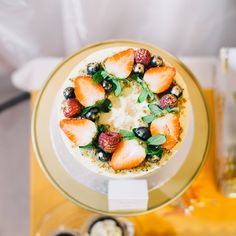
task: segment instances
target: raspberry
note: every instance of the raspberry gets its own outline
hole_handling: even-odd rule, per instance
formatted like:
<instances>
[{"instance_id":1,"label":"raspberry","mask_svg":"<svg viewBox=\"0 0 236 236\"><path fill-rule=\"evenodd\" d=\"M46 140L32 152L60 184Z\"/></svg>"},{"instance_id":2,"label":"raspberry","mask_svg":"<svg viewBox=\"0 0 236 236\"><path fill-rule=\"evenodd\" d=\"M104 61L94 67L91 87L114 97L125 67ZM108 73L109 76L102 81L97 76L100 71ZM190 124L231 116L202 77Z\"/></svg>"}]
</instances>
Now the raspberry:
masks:
<instances>
[{"instance_id":1,"label":"raspberry","mask_svg":"<svg viewBox=\"0 0 236 236\"><path fill-rule=\"evenodd\" d=\"M135 53L135 61L136 63L140 63L144 65L148 65L150 63L151 59L151 55L149 51L145 49L140 48L142 49L138 49Z\"/></svg>"},{"instance_id":2,"label":"raspberry","mask_svg":"<svg viewBox=\"0 0 236 236\"><path fill-rule=\"evenodd\" d=\"M78 115L81 110L82 107L79 102L75 99L68 99L68 101L67 99L63 105L63 112L65 116L65 117L70 118L72 118Z\"/></svg>"},{"instance_id":3,"label":"raspberry","mask_svg":"<svg viewBox=\"0 0 236 236\"><path fill-rule=\"evenodd\" d=\"M110 132L101 133L98 140L99 145L104 152L110 153L114 152L121 139L120 135L119 134L115 132L109 131Z\"/></svg>"},{"instance_id":4,"label":"raspberry","mask_svg":"<svg viewBox=\"0 0 236 236\"><path fill-rule=\"evenodd\" d=\"M177 102L178 102L176 97L174 95L170 94L165 94L167 95L162 96L160 100L159 101L159 107L162 109L168 108L172 108L177 106Z\"/></svg>"}]
</instances>

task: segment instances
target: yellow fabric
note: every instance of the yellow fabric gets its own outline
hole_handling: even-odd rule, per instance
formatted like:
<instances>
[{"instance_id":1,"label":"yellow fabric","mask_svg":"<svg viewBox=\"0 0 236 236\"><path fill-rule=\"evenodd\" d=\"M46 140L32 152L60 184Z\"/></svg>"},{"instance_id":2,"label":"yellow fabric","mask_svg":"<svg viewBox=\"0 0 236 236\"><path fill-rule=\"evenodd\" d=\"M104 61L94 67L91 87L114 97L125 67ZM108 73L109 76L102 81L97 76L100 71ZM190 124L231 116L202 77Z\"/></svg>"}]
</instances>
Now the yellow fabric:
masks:
<instances>
[{"instance_id":1,"label":"yellow fabric","mask_svg":"<svg viewBox=\"0 0 236 236\"><path fill-rule=\"evenodd\" d=\"M236 199L230 199L223 196L217 189L217 184L214 175L215 142L214 127L213 128L213 138L210 146L209 157L203 169L189 190L178 200L174 203L168 206L149 214L131 218L137 226L137 231L136 235L184 235L188 236L197 235L206 236L214 235L225 236L236 235ZM68 202L68 205L75 208L80 212L82 218L85 211L69 202L54 188L45 176L38 165L31 147L30 157L31 179L30 177L31 219L31 235L35 235L36 231L45 215L62 203ZM214 113L213 92L210 90L205 90L205 94L210 108L211 120L214 121ZM32 95L32 107L34 102L35 94Z\"/></svg>"}]
</instances>

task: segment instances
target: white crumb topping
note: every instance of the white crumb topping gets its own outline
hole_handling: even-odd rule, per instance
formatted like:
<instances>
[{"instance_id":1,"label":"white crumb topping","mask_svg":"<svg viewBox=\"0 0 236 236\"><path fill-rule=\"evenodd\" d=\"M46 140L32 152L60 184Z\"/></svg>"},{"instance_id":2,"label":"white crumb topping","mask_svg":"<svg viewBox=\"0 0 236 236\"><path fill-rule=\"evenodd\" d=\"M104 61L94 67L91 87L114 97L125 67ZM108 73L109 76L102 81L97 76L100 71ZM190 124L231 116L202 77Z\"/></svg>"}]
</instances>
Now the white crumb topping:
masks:
<instances>
[{"instance_id":1,"label":"white crumb topping","mask_svg":"<svg viewBox=\"0 0 236 236\"><path fill-rule=\"evenodd\" d=\"M142 121L142 117L150 113L148 108L148 104L145 100L141 103L137 102L138 97L142 89L140 85L133 81L134 82L130 82L128 87L124 87L120 96L121 97L115 97L112 93L109 97L113 105L112 110L108 113L102 113L100 117L99 123L109 125L110 129L114 131L119 131L120 129L131 130L136 127L147 126L147 124Z\"/></svg>"}]
</instances>

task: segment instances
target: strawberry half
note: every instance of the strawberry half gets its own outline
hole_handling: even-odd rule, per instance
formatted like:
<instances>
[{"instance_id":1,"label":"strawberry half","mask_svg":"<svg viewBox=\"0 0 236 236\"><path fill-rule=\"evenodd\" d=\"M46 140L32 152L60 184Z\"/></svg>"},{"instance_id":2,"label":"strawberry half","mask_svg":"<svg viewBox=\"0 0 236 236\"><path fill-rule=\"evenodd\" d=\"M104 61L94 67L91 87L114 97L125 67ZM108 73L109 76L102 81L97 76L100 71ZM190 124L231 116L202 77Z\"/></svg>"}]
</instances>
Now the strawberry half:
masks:
<instances>
[{"instance_id":1,"label":"strawberry half","mask_svg":"<svg viewBox=\"0 0 236 236\"><path fill-rule=\"evenodd\" d=\"M110 163L111 167L115 170L119 170L130 169L139 166L144 160L146 155L145 153L145 149L139 144L137 140L122 140L117 147L115 151L112 156L111 162Z\"/></svg>"},{"instance_id":2,"label":"strawberry half","mask_svg":"<svg viewBox=\"0 0 236 236\"><path fill-rule=\"evenodd\" d=\"M81 146L87 145L88 144L92 141L95 136L97 132L97 129L95 123L90 120L81 118L83 119L64 119L60 121L60 127L64 132L69 139L75 144Z\"/></svg>"},{"instance_id":3,"label":"strawberry half","mask_svg":"<svg viewBox=\"0 0 236 236\"><path fill-rule=\"evenodd\" d=\"M75 79L74 84L75 87L74 90L77 100L84 106L91 106L95 104L98 100L101 100L105 98L105 91L103 87L99 84L94 84L92 78L89 76L80 76Z\"/></svg>"},{"instance_id":4,"label":"strawberry half","mask_svg":"<svg viewBox=\"0 0 236 236\"><path fill-rule=\"evenodd\" d=\"M166 141L162 146L162 147L170 150L172 148L177 144L179 140L181 127L180 126L179 117L175 114L168 113L168 114L162 117L155 119L151 124L150 129L152 136L160 134L164 134L166 137Z\"/></svg>"},{"instance_id":5,"label":"strawberry half","mask_svg":"<svg viewBox=\"0 0 236 236\"><path fill-rule=\"evenodd\" d=\"M164 66L162 67L154 67L147 70L144 75L143 80L147 83L150 90L155 93L161 93L165 91L169 88L173 81L173 79L176 73L176 69L174 67Z\"/></svg>"},{"instance_id":6,"label":"strawberry half","mask_svg":"<svg viewBox=\"0 0 236 236\"><path fill-rule=\"evenodd\" d=\"M110 74L111 74L119 78L127 78L130 74L132 71L134 63L134 59L135 51L131 48L126 50L113 55L113 56L107 58L104 63L106 71Z\"/></svg>"}]
</instances>

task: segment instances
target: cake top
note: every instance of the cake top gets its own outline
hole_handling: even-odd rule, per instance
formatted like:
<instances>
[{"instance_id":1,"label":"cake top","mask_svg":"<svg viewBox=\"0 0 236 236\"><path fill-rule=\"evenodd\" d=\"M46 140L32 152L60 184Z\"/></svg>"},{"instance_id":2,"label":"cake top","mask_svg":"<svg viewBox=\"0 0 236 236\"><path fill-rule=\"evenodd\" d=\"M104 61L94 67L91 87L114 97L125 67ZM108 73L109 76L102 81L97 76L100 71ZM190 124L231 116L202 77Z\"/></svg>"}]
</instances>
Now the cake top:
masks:
<instances>
[{"instance_id":1,"label":"cake top","mask_svg":"<svg viewBox=\"0 0 236 236\"><path fill-rule=\"evenodd\" d=\"M159 166L164 156L171 156L171 151L180 140L182 131L181 121L180 117L185 108L185 99L183 95L184 90L176 80L176 69L170 65L166 65L165 61L158 55L153 55L146 49L142 48L136 49L132 48L128 48L114 53L104 58L100 57L97 61L87 62L85 67L79 71L76 77L70 79L71 86L64 87L63 94L64 97L61 108L64 117L60 121L60 127L63 133L84 158L89 158L100 168L105 168L114 173L133 171L139 171L140 168L148 170L156 166Z\"/></svg>"}]
</instances>

